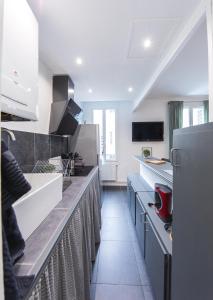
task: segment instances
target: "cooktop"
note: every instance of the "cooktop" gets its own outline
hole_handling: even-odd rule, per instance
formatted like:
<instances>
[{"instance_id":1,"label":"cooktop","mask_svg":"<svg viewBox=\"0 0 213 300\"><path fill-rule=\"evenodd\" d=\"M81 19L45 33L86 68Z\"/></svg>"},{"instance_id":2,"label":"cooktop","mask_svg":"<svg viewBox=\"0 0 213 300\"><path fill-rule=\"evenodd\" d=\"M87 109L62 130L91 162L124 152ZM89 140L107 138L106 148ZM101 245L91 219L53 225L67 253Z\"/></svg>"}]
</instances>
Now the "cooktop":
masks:
<instances>
[{"instance_id":1,"label":"cooktop","mask_svg":"<svg viewBox=\"0 0 213 300\"><path fill-rule=\"evenodd\" d=\"M70 176L87 176L94 167L95 166L80 166L82 167L78 166L80 167L76 167L75 166L74 171L71 175L70 173Z\"/></svg>"}]
</instances>

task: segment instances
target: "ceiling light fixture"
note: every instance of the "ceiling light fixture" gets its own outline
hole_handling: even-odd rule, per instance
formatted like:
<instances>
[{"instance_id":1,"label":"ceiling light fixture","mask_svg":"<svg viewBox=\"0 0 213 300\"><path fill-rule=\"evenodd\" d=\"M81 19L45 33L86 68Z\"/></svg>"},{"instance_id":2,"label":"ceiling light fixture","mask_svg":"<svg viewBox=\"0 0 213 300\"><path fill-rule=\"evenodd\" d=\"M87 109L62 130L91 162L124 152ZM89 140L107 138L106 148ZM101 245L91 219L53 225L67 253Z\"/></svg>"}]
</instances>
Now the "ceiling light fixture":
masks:
<instances>
[{"instance_id":1,"label":"ceiling light fixture","mask_svg":"<svg viewBox=\"0 0 213 300\"><path fill-rule=\"evenodd\" d=\"M82 65L83 61L82 58L78 57L76 60L76 64L78 65Z\"/></svg>"},{"instance_id":2,"label":"ceiling light fixture","mask_svg":"<svg viewBox=\"0 0 213 300\"><path fill-rule=\"evenodd\" d=\"M151 39L147 38L149 39L145 39L143 43L144 48L146 49L151 47L152 43Z\"/></svg>"},{"instance_id":3,"label":"ceiling light fixture","mask_svg":"<svg viewBox=\"0 0 213 300\"><path fill-rule=\"evenodd\" d=\"M133 91L133 87L129 87L128 90L129 93L132 93Z\"/></svg>"},{"instance_id":4,"label":"ceiling light fixture","mask_svg":"<svg viewBox=\"0 0 213 300\"><path fill-rule=\"evenodd\" d=\"M88 91L90 94L94 91L90 88Z\"/></svg>"}]
</instances>

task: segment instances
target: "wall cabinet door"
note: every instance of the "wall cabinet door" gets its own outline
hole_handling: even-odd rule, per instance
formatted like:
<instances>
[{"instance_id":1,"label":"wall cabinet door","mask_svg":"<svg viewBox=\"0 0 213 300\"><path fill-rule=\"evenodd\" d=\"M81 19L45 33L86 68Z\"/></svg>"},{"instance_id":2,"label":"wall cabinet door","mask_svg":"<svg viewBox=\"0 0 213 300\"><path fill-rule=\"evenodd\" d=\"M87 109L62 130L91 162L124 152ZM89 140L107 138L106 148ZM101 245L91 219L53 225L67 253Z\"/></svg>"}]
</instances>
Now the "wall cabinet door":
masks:
<instances>
[{"instance_id":1,"label":"wall cabinet door","mask_svg":"<svg viewBox=\"0 0 213 300\"><path fill-rule=\"evenodd\" d=\"M138 240L143 257L145 256L145 227L146 215L145 211L142 206L142 205L138 196L136 196L136 231L138 239Z\"/></svg>"},{"instance_id":2,"label":"wall cabinet door","mask_svg":"<svg viewBox=\"0 0 213 300\"><path fill-rule=\"evenodd\" d=\"M148 217L147 216L146 229L145 254L145 259L147 270L155 296L156 300L165 300L169 299L169 287L170 257L164 248Z\"/></svg>"},{"instance_id":3,"label":"wall cabinet door","mask_svg":"<svg viewBox=\"0 0 213 300\"><path fill-rule=\"evenodd\" d=\"M21 0L17 1L11 0L4 0L3 25L2 56L2 67L1 90L2 97L1 101L2 107L2 111L7 113L16 115L24 118L28 118L33 120L37 119L36 113L38 109L37 107L38 95L38 24L26 0Z\"/></svg>"}]
</instances>

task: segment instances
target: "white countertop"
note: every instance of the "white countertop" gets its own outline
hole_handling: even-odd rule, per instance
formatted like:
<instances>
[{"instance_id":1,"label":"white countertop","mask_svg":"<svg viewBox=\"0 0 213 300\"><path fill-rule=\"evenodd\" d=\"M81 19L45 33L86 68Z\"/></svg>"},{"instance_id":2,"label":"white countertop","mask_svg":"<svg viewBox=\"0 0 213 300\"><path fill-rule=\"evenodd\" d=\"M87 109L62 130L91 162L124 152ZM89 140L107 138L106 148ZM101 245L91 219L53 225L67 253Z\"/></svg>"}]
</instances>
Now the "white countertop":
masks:
<instances>
[{"instance_id":1,"label":"white countertop","mask_svg":"<svg viewBox=\"0 0 213 300\"><path fill-rule=\"evenodd\" d=\"M165 180L169 182L167 183L173 184L173 167L170 162L165 162L165 164L157 165L151 163L147 163L145 162L143 157L141 156L134 156L136 160L137 160L151 170L159 176L163 178Z\"/></svg>"}]
</instances>

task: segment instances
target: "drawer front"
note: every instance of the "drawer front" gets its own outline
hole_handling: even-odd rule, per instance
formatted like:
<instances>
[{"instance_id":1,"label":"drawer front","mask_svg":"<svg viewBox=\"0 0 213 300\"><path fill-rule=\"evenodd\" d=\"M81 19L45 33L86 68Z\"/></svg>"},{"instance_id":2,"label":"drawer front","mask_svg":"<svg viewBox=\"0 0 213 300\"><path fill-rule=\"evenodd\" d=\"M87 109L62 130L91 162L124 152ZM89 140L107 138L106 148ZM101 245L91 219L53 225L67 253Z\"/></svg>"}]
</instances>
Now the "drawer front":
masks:
<instances>
[{"instance_id":1,"label":"drawer front","mask_svg":"<svg viewBox=\"0 0 213 300\"><path fill-rule=\"evenodd\" d=\"M169 275L169 261L170 257L164 248L155 231L149 220L147 216L146 228L146 232L145 253L145 260L147 269L155 296L156 300L168 300L169 298L168 273Z\"/></svg>"},{"instance_id":2,"label":"drawer front","mask_svg":"<svg viewBox=\"0 0 213 300\"><path fill-rule=\"evenodd\" d=\"M142 254L143 257L145 257L145 227L146 215L144 210L142 206L138 197L137 195L136 197L136 231L138 240Z\"/></svg>"}]
</instances>

